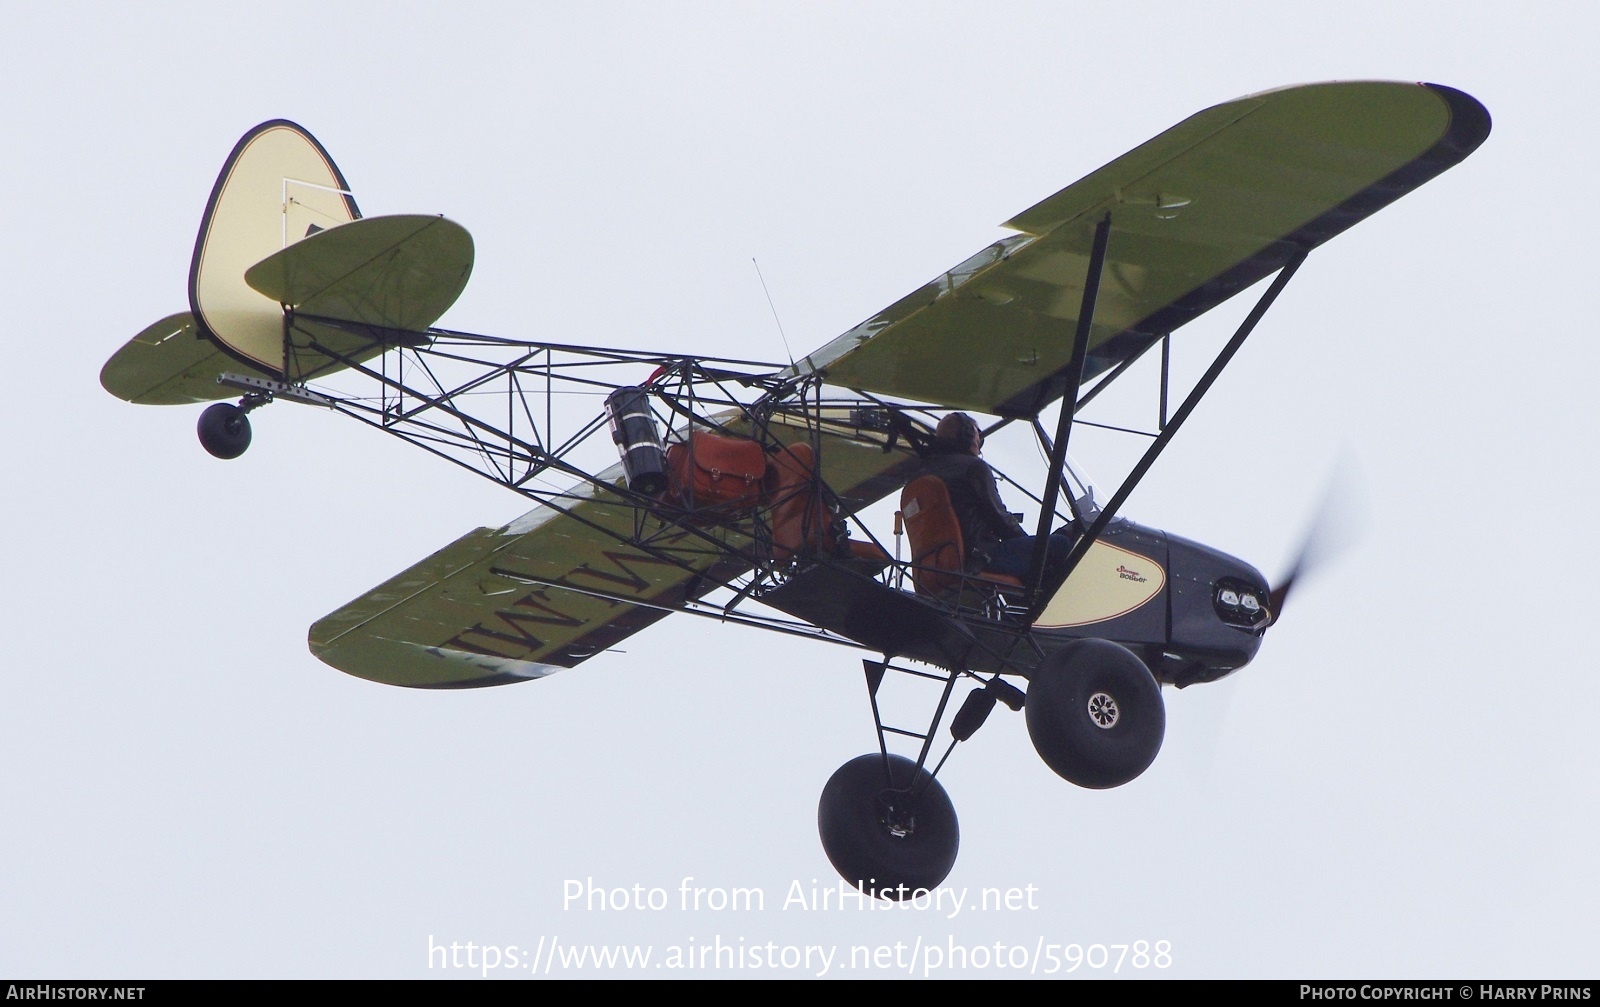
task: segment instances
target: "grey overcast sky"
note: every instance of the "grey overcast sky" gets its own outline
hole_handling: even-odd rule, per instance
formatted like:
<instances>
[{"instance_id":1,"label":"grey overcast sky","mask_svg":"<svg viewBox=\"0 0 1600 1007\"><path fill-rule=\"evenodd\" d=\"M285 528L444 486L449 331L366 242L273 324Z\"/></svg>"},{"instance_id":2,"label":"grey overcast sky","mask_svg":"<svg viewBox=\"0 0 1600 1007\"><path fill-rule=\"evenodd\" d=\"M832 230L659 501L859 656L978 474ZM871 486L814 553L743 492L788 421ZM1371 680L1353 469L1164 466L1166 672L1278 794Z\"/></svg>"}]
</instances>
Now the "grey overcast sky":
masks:
<instances>
[{"instance_id":1,"label":"grey overcast sky","mask_svg":"<svg viewBox=\"0 0 1600 1007\"><path fill-rule=\"evenodd\" d=\"M1592 977L1597 970L1596 711L1593 387L1595 7L1581 3L1122 3L1073 4L12 4L0 36L10 226L0 263L9 295L3 624L9 653L0 677L0 974L48 977L428 977L478 975L443 967L427 945L640 944L664 962L673 946L1043 946L1170 942L1170 966L1122 967L1125 977ZM836 883L815 835L816 796L836 766L874 746L855 654L739 629L670 619L572 672L509 688L442 694L378 687L321 665L304 646L309 623L474 526L503 524L525 509L521 499L356 424L287 404L258 413L250 454L221 464L194 441L195 409L129 407L98 388L101 363L142 326L184 306L188 259L207 191L235 139L260 120L287 116L307 126L338 160L366 213L442 212L474 232L477 269L446 324L498 334L772 358L784 352L749 260L757 256L796 353L821 344L999 236L996 224L1202 107L1283 84L1356 77L1437 81L1475 94L1495 116L1494 132L1474 157L1317 251L1126 511L1139 520L1217 545L1277 575L1331 472L1346 467L1364 533L1335 566L1306 586L1253 665L1225 682L1167 694L1166 748L1148 774L1116 792L1084 792L1058 779L1034 756L1020 718L1000 712L942 773L963 825L952 889L1034 887L1034 908L946 914L784 909L792 884ZM662 911L562 908L565 881L671 892ZM761 888L762 912L678 909L685 877L693 886ZM1192 373L1243 310L1234 304L1180 332L1178 358ZM1042 478L1031 448L997 438L990 455L1020 477ZM1128 449L1083 438L1082 460L1109 482ZM811 966L720 975L813 974Z\"/></svg>"}]
</instances>

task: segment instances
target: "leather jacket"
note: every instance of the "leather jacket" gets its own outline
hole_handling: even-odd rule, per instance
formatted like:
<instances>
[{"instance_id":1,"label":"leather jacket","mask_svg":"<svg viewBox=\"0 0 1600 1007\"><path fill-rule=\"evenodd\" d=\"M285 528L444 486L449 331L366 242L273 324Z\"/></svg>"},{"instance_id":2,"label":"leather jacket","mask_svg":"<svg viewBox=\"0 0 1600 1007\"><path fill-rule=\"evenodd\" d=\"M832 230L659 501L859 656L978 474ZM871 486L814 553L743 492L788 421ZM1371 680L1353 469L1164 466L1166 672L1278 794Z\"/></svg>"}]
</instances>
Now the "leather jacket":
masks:
<instances>
[{"instance_id":1,"label":"leather jacket","mask_svg":"<svg viewBox=\"0 0 1600 1007\"><path fill-rule=\"evenodd\" d=\"M980 458L967 452L945 451L928 458L925 471L940 478L946 485L955 514L960 525L969 561L975 552L986 557L994 544L1027 535L1017 520L1006 508L999 495L993 470Z\"/></svg>"}]
</instances>

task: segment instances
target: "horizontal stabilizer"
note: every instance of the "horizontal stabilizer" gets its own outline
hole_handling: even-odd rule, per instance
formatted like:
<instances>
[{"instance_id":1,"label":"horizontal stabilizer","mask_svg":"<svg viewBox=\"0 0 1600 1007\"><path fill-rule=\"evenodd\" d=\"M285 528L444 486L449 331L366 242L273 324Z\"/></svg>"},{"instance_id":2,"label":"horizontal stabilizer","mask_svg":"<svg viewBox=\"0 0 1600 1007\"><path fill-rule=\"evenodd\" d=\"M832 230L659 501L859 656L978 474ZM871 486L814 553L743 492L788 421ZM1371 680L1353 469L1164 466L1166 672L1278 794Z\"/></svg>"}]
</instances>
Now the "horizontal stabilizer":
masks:
<instances>
[{"instance_id":1,"label":"horizontal stabilizer","mask_svg":"<svg viewBox=\"0 0 1600 1007\"><path fill-rule=\"evenodd\" d=\"M117 398L136 404L163 405L181 405L234 397L238 392L218 383L217 377L224 372L241 370L242 366L226 355L213 343L200 336L192 314L181 312L160 320L133 337L103 367L100 376L101 385Z\"/></svg>"},{"instance_id":2,"label":"horizontal stabilizer","mask_svg":"<svg viewBox=\"0 0 1600 1007\"><path fill-rule=\"evenodd\" d=\"M248 269L243 276L251 288L278 303L292 307L297 315L353 322L382 329L419 332L429 327L452 305L466 285L473 265L473 242L465 228L439 216L397 215L367 218L310 236L273 254Z\"/></svg>"}]
</instances>

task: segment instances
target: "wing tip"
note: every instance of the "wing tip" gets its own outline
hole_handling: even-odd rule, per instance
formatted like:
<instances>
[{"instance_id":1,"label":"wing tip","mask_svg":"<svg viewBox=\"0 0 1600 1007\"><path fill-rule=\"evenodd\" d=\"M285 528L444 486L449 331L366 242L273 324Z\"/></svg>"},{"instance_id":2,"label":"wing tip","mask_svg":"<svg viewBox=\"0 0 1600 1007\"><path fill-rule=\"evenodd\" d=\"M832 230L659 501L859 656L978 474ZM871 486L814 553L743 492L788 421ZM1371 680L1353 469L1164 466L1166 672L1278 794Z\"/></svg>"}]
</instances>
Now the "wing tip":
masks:
<instances>
[{"instance_id":1,"label":"wing tip","mask_svg":"<svg viewBox=\"0 0 1600 1007\"><path fill-rule=\"evenodd\" d=\"M1484 104L1472 95L1451 86L1422 81L1421 85L1438 95L1448 107L1451 117L1450 126L1440 143L1456 154L1454 163L1464 159L1479 147L1488 137L1492 129L1492 117Z\"/></svg>"},{"instance_id":2,"label":"wing tip","mask_svg":"<svg viewBox=\"0 0 1600 1007\"><path fill-rule=\"evenodd\" d=\"M320 621L311 628L307 647L318 660L352 677L385 685L427 690L451 690L483 688L531 681L565 669L555 666L369 635L342 643L317 641L316 634Z\"/></svg>"}]
</instances>

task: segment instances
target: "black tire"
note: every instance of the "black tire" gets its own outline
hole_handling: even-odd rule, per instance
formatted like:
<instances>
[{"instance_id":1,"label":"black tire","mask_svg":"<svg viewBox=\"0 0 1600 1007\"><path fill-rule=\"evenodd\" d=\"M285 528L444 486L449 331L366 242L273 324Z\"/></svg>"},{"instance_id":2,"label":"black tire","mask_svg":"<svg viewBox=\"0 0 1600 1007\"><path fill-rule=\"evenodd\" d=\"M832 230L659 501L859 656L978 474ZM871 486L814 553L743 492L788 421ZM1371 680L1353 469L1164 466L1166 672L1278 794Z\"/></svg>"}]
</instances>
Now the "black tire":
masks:
<instances>
[{"instance_id":1,"label":"black tire","mask_svg":"<svg viewBox=\"0 0 1600 1007\"><path fill-rule=\"evenodd\" d=\"M1081 640L1050 656L1032 676L1026 697L1025 714L1029 735L1038 754L1054 772L1073 783L1086 788L1105 789L1119 786L1139 776L1157 757L1164 737L1165 713L1160 688L1143 662L1128 649L1105 640Z\"/></svg>"},{"instance_id":2,"label":"black tire","mask_svg":"<svg viewBox=\"0 0 1600 1007\"><path fill-rule=\"evenodd\" d=\"M230 403L218 403L209 407L201 414L197 427L198 436L204 448L213 456L225 460L237 458L244 453L251 443L251 427L245 411Z\"/></svg>"},{"instance_id":3,"label":"black tire","mask_svg":"<svg viewBox=\"0 0 1600 1007\"><path fill-rule=\"evenodd\" d=\"M819 803L818 826L824 851L840 875L859 890L892 901L910 899L920 891L935 889L951 871L959 849L959 829L955 809L942 786L911 760L892 755L887 760L893 783L886 777L884 757L876 753L855 758L836 771L825 786Z\"/></svg>"}]
</instances>

